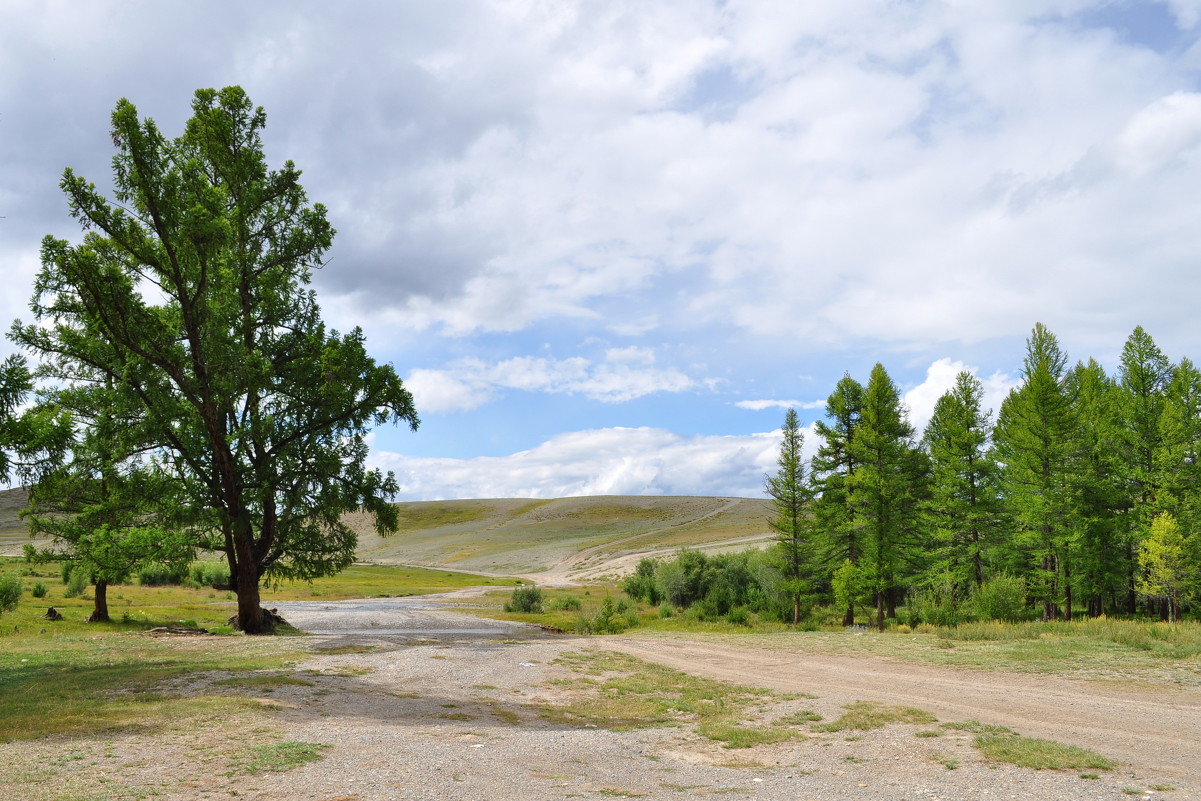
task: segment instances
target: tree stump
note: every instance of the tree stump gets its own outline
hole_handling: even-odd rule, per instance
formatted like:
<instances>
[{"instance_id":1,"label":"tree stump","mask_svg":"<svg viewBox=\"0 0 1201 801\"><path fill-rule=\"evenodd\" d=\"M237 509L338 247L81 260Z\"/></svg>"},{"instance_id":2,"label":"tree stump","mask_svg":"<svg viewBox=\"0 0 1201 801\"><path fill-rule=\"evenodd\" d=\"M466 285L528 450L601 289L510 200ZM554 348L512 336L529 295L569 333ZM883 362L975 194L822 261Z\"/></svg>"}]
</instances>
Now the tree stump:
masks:
<instances>
[{"instance_id":1,"label":"tree stump","mask_svg":"<svg viewBox=\"0 0 1201 801\"><path fill-rule=\"evenodd\" d=\"M64 619L62 614L54 607L49 607L46 613L42 617L47 620L56 621Z\"/></svg>"}]
</instances>

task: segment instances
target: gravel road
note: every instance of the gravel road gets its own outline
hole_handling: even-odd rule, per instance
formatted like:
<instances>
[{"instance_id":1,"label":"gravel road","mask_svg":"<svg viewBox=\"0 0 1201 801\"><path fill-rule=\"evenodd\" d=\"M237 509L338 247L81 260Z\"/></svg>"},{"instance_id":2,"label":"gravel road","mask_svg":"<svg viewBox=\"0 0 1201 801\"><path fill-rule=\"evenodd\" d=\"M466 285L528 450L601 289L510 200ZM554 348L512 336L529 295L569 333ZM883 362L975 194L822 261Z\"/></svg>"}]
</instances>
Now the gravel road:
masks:
<instances>
[{"instance_id":1,"label":"gravel road","mask_svg":"<svg viewBox=\"0 0 1201 801\"><path fill-rule=\"evenodd\" d=\"M322 760L288 772L239 782L241 797L318 801L371 801L389 799L544 799L629 797L668 799L715 795L753 799L897 801L1035 799L1053 801L1144 798L1201 799L1197 776L1200 710L1195 694L1123 693L1103 686L1004 674L952 670L644 638L584 638L553 636L527 627L466 616L438 608L438 600L429 598L279 604L279 610L292 624L312 632L313 657L298 666L317 686L285 688L271 695L287 738L330 745ZM586 649L620 650L693 673L776 689L817 694L806 706L832 720L845 704L862 699L904 703L931 711L943 721L976 720L1009 725L1020 732L1093 748L1121 762L1114 772L1038 771L985 762L971 745L971 735L934 726L895 725L867 732L814 733L800 741L730 751L684 727L617 732L550 723L539 714L546 705L565 703L578 689L579 675L555 661L561 653ZM222 792L220 781L167 797L181 799ZM316 651L349 644L373 647L366 653L320 654ZM917 731L940 730L939 737L917 737Z\"/></svg>"}]
</instances>

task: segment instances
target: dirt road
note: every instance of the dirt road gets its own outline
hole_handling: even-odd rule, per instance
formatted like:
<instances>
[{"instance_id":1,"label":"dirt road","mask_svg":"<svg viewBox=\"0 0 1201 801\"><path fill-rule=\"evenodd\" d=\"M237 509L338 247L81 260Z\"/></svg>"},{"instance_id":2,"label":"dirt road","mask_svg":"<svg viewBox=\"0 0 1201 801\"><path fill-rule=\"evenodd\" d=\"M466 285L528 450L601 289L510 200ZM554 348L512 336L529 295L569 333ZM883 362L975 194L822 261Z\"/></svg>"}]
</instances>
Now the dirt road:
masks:
<instances>
[{"instance_id":1,"label":"dirt road","mask_svg":"<svg viewBox=\"0 0 1201 801\"><path fill-rule=\"evenodd\" d=\"M762 650L716 644L617 637L604 639L604 646L690 673L781 691L835 694L921 708L946 721L974 720L1007 726L1023 734L1091 748L1141 772L1168 777L1201 791L1201 694L1189 690L1143 689L1012 673L963 670L903 664L868 659Z\"/></svg>"}]
</instances>

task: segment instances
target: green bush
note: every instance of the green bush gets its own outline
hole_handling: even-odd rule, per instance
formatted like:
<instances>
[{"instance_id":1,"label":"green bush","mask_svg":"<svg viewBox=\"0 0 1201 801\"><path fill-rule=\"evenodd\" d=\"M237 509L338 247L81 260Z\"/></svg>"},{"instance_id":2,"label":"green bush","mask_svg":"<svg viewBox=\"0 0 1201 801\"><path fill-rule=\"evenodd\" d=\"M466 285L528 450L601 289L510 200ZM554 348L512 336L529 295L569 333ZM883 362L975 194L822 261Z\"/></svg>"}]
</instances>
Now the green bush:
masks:
<instances>
[{"instance_id":1,"label":"green bush","mask_svg":"<svg viewBox=\"0 0 1201 801\"><path fill-rule=\"evenodd\" d=\"M626 629L637 624L638 620L636 610L630 609L624 616L617 611L617 607L611 598L605 597L602 602L600 607L594 615L581 614L577 621L576 629L579 634L613 634L620 633Z\"/></svg>"},{"instance_id":2,"label":"green bush","mask_svg":"<svg viewBox=\"0 0 1201 801\"><path fill-rule=\"evenodd\" d=\"M44 598L48 591L48 589L45 583L39 580L35 582L31 589L32 596L36 598Z\"/></svg>"},{"instance_id":3,"label":"green bush","mask_svg":"<svg viewBox=\"0 0 1201 801\"><path fill-rule=\"evenodd\" d=\"M541 613L543 609L543 598L541 588L535 585L517 587L513 590L511 598L504 606L504 611L512 613Z\"/></svg>"},{"instance_id":4,"label":"green bush","mask_svg":"<svg viewBox=\"0 0 1201 801\"><path fill-rule=\"evenodd\" d=\"M76 568L71 571L64 594L65 598L75 598L80 596L87 588L89 584L89 577L83 569Z\"/></svg>"},{"instance_id":5,"label":"green bush","mask_svg":"<svg viewBox=\"0 0 1201 801\"><path fill-rule=\"evenodd\" d=\"M225 587L230 584L230 578L228 566L225 562L198 562L191 565L189 571L190 582L197 587L202 588L216 586Z\"/></svg>"},{"instance_id":6,"label":"green bush","mask_svg":"<svg viewBox=\"0 0 1201 801\"><path fill-rule=\"evenodd\" d=\"M726 621L732 624L750 626L750 614L745 606L739 606L730 609L725 616Z\"/></svg>"},{"instance_id":7,"label":"green bush","mask_svg":"<svg viewBox=\"0 0 1201 801\"><path fill-rule=\"evenodd\" d=\"M61 580L64 585L69 583L72 570L74 569L74 564L69 561L64 561L60 567L60 576Z\"/></svg>"},{"instance_id":8,"label":"green bush","mask_svg":"<svg viewBox=\"0 0 1201 801\"><path fill-rule=\"evenodd\" d=\"M1026 618L1026 584L1021 578L1001 573L986 582L976 591L970 602L971 608L977 618L986 621L997 620L1009 622L1016 622Z\"/></svg>"},{"instance_id":9,"label":"green bush","mask_svg":"<svg viewBox=\"0 0 1201 801\"><path fill-rule=\"evenodd\" d=\"M9 611L15 609L21 597L23 590L23 583L19 578L9 575L0 577L0 612Z\"/></svg>"},{"instance_id":10,"label":"green bush","mask_svg":"<svg viewBox=\"0 0 1201 801\"><path fill-rule=\"evenodd\" d=\"M577 596L568 594L557 599L552 604L553 609L565 611L577 611L581 610L582 606L581 600Z\"/></svg>"},{"instance_id":11,"label":"green bush","mask_svg":"<svg viewBox=\"0 0 1201 801\"><path fill-rule=\"evenodd\" d=\"M144 567L138 571L138 579L140 584L144 586L155 586L182 585L189 577L189 565L172 565L156 563Z\"/></svg>"}]
</instances>

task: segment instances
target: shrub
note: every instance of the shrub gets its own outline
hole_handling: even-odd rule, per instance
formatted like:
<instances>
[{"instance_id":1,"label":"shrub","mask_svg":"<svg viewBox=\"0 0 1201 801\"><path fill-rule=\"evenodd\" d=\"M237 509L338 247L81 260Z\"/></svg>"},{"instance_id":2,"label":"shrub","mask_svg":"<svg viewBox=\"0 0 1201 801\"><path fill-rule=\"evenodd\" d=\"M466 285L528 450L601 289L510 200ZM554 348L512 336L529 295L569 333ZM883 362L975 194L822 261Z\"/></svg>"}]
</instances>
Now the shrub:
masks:
<instances>
[{"instance_id":1,"label":"shrub","mask_svg":"<svg viewBox=\"0 0 1201 801\"><path fill-rule=\"evenodd\" d=\"M144 567L138 571L138 579L140 584L144 586L182 585L188 577L189 571L188 565L172 565L156 563Z\"/></svg>"},{"instance_id":2,"label":"shrub","mask_svg":"<svg viewBox=\"0 0 1201 801\"><path fill-rule=\"evenodd\" d=\"M658 561L652 558L643 558L639 562L634 573L624 578L622 585L624 592L630 597L636 600L644 601L653 605L658 605L662 598L656 585L655 576Z\"/></svg>"},{"instance_id":3,"label":"shrub","mask_svg":"<svg viewBox=\"0 0 1201 801\"><path fill-rule=\"evenodd\" d=\"M578 617L576 628L577 632L584 634L616 634L636 625L638 621L636 610L628 610L624 616L618 612L615 604L611 598L605 597L598 611L590 617L586 614L582 614Z\"/></svg>"},{"instance_id":4,"label":"shrub","mask_svg":"<svg viewBox=\"0 0 1201 801\"><path fill-rule=\"evenodd\" d=\"M582 607L581 600L576 596L571 594L560 597L552 603L552 608L564 611L579 611Z\"/></svg>"},{"instance_id":5,"label":"shrub","mask_svg":"<svg viewBox=\"0 0 1201 801\"><path fill-rule=\"evenodd\" d=\"M60 577L63 584L68 584L70 579L71 573L74 567L73 563L69 561L64 561L60 567Z\"/></svg>"},{"instance_id":6,"label":"shrub","mask_svg":"<svg viewBox=\"0 0 1201 801\"><path fill-rule=\"evenodd\" d=\"M81 569L77 568L71 571L63 597L70 598L80 597L89 585L89 576Z\"/></svg>"},{"instance_id":7,"label":"shrub","mask_svg":"<svg viewBox=\"0 0 1201 801\"><path fill-rule=\"evenodd\" d=\"M535 585L516 587L513 591L510 601L504 605L504 611L512 613L541 613L543 609L543 600L541 588Z\"/></svg>"},{"instance_id":8,"label":"shrub","mask_svg":"<svg viewBox=\"0 0 1201 801\"><path fill-rule=\"evenodd\" d=\"M0 612L15 610L23 591L23 582L18 578L12 575L0 577Z\"/></svg>"},{"instance_id":9,"label":"shrub","mask_svg":"<svg viewBox=\"0 0 1201 801\"><path fill-rule=\"evenodd\" d=\"M189 579L196 587L228 586L230 582L228 564L221 562L198 562L191 565L189 571Z\"/></svg>"},{"instance_id":10,"label":"shrub","mask_svg":"<svg viewBox=\"0 0 1201 801\"><path fill-rule=\"evenodd\" d=\"M35 582L31 589L32 596L36 598L44 598L48 591L46 584L40 580Z\"/></svg>"},{"instance_id":11,"label":"shrub","mask_svg":"<svg viewBox=\"0 0 1201 801\"><path fill-rule=\"evenodd\" d=\"M749 612L745 606L737 606L729 610L725 616L726 621L732 624L750 626L750 616Z\"/></svg>"},{"instance_id":12,"label":"shrub","mask_svg":"<svg viewBox=\"0 0 1201 801\"><path fill-rule=\"evenodd\" d=\"M971 600L971 607L977 618L985 621L996 620L1015 622L1022 620L1026 613L1026 590L1025 583L1021 578L1005 574L999 574L986 582L977 590Z\"/></svg>"}]
</instances>

